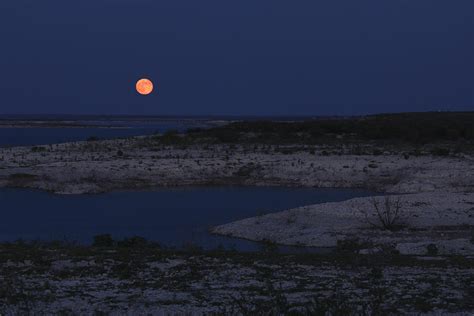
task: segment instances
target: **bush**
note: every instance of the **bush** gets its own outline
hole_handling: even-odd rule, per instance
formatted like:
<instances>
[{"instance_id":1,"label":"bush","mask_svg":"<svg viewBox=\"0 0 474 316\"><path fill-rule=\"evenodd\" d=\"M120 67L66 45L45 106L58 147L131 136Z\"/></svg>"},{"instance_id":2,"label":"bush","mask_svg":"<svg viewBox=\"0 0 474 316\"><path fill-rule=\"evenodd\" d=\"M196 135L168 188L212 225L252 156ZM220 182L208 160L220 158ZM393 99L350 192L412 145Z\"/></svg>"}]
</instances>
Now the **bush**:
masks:
<instances>
[{"instance_id":1,"label":"bush","mask_svg":"<svg viewBox=\"0 0 474 316\"><path fill-rule=\"evenodd\" d=\"M163 144L168 145L172 145L181 143L183 140L183 139L179 134L177 130L170 130L166 132L161 136L157 137L158 140Z\"/></svg>"},{"instance_id":2,"label":"bush","mask_svg":"<svg viewBox=\"0 0 474 316\"><path fill-rule=\"evenodd\" d=\"M214 136L216 137L219 142L224 143L236 143L239 141L240 137L240 133L236 131L232 130L217 130Z\"/></svg>"},{"instance_id":3,"label":"bush","mask_svg":"<svg viewBox=\"0 0 474 316\"><path fill-rule=\"evenodd\" d=\"M337 240L336 251L341 252L357 253L357 252L364 247L358 238L352 238L354 239L349 239Z\"/></svg>"},{"instance_id":4,"label":"bush","mask_svg":"<svg viewBox=\"0 0 474 316\"><path fill-rule=\"evenodd\" d=\"M234 176L241 177L249 177L253 175L258 174L263 168L263 167L257 164L250 163L248 164L243 166L233 173Z\"/></svg>"},{"instance_id":5,"label":"bush","mask_svg":"<svg viewBox=\"0 0 474 316\"><path fill-rule=\"evenodd\" d=\"M277 244L273 241L268 239L265 239L261 240L261 251L265 253L272 254L277 253L279 248Z\"/></svg>"},{"instance_id":6,"label":"bush","mask_svg":"<svg viewBox=\"0 0 474 316\"><path fill-rule=\"evenodd\" d=\"M22 173L12 173L14 174L10 174L8 177L9 180L33 180L37 178L37 176L32 174Z\"/></svg>"},{"instance_id":7,"label":"bush","mask_svg":"<svg viewBox=\"0 0 474 316\"><path fill-rule=\"evenodd\" d=\"M148 242L145 238L138 236L133 236L135 237L125 238L117 243L118 247L129 248L144 248L148 246Z\"/></svg>"},{"instance_id":8,"label":"bush","mask_svg":"<svg viewBox=\"0 0 474 316\"><path fill-rule=\"evenodd\" d=\"M373 211L371 212L363 211L367 223L376 228L386 230L393 231L400 230L404 225L404 218L403 213L401 209L401 202L399 198L394 200L389 196L384 198L383 203L381 203L375 197L371 200L373 207Z\"/></svg>"},{"instance_id":9,"label":"bush","mask_svg":"<svg viewBox=\"0 0 474 316\"><path fill-rule=\"evenodd\" d=\"M34 152L42 152L46 151L46 148L41 146L35 146L31 148L31 151Z\"/></svg>"},{"instance_id":10,"label":"bush","mask_svg":"<svg viewBox=\"0 0 474 316\"><path fill-rule=\"evenodd\" d=\"M99 138L95 136L91 136L87 138L86 141L91 142L98 141L99 139Z\"/></svg>"},{"instance_id":11,"label":"bush","mask_svg":"<svg viewBox=\"0 0 474 316\"><path fill-rule=\"evenodd\" d=\"M438 249L436 245L437 244L430 244L428 245L427 246L427 254L431 256L436 256L438 253Z\"/></svg>"},{"instance_id":12,"label":"bush","mask_svg":"<svg viewBox=\"0 0 474 316\"><path fill-rule=\"evenodd\" d=\"M449 156L450 152L450 150L445 148L435 148L431 150L431 154L435 156Z\"/></svg>"},{"instance_id":13,"label":"bush","mask_svg":"<svg viewBox=\"0 0 474 316\"><path fill-rule=\"evenodd\" d=\"M110 234L101 234L103 235L98 235L94 236L93 245L93 247L109 248L114 246L115 245L115 241L114 240Z\"/></svg>"}]
</instances>

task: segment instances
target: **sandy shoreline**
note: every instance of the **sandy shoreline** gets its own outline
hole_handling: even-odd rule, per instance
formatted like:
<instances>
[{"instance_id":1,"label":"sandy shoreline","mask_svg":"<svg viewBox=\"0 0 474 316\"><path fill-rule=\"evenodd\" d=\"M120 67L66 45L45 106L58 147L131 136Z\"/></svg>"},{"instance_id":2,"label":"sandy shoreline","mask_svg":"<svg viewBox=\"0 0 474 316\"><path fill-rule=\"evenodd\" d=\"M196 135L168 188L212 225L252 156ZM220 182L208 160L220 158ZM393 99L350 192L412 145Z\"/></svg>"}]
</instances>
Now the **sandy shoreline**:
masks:
<instances>
[{"instance_id":1,"label":"sandy shoreline","mask_svg":"<svg viewBox=\"0 0 474 316\"><path fill-rule=\"evenodd\" d=\"M401 194L406 228L396 233L374 229L365 223L360 211L371 212L371 198L360 198L343 202L314 205L244 220L213 228L214 233L260 241L265 240L287 245L327 247L337 245L338 240L356 239L362 243L374 244L364 251L371 251L381 244L391 244L402 253L413 254L425 254L427 245L435 243L440 254L474 254L474 249L470 237L474 224L474 158L464 154L446 157L428 155L410 156L386 149L375 155L362 154L354 156L350 147L334 148L329 146L295 147L255 145L196 144L184 146L168 146L155 142L150 136L127 139L69 143L43 146L6 148L0 149L0 187L14 187L39 189L61 194L97 193L117 190L190 185L261 185L348 188L361 188L375 190L379 192Z\"/></svg>"}]
</instances>

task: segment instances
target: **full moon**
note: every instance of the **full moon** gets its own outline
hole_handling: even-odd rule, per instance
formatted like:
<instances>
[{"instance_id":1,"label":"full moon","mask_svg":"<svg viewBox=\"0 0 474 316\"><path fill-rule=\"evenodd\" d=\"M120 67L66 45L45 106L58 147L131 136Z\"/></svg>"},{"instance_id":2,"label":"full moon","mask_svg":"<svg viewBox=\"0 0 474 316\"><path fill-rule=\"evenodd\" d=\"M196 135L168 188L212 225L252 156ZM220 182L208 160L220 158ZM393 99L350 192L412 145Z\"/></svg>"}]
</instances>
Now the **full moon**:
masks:
<instances>
[{"instance_id":1,"label":"full moon","mask_svg":"<svg viewBox=\"0 0 474 316\"><path fill-rule=\"evenodd\" d=\"M136 84L136 89L138 93L142 95L146 95L150 94L153 90L153 84L151 80L144 78L139 80L138 80Z\"/></svg>"}]
</instances>

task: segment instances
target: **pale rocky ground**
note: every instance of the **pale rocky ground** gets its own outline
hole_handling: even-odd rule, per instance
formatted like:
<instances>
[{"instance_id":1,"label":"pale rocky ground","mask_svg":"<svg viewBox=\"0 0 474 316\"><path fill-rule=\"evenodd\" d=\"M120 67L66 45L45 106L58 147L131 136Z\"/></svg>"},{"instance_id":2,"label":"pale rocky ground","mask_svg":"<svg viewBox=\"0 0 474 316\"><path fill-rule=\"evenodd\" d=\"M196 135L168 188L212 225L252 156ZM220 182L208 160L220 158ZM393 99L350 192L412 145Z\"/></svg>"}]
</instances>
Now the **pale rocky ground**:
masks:
<instances>
[{"instance_id":1,"label":"pale rocky ground","mask_svg":"<svg viewBox=\"0 0 474 316\"><path fill-rule=\"evenodd\" d=\"M227 308L235 308L242 313L241 301L253 304L259 299L275 307L282 300L276 293L284 293L286 304L296 307L309 304L313 298L338 300L332 295L342 294L344 301L372 304L378 299L370 293L384 293L383 305L385 309L395 308L397 313L453 315L468 315L473 312L474 283L472 265L459 265L453 262L460 255L471 263L474 255L472 230L474 226L474 157L464 154L448 157L426 155L405 157L398 149L385 149L381 155L353 155L350 147L319 146L292 148L269 146L194 145L190 146L163 146L147 138L61 144L39 148L23 147L0 149L0 187L15 187L40 189L63 194L99 193L112 190L153 188L159 186L203 185L212 184L366 188L383 193L396 194L401 201L404 222L401 230L395 232L373 228L363 214L373 215L372 198L358 198L343 202L319 204L243 220L214 228L215 233L256 240L264 240L282 244L332 247L345 240L355 240L364 247L354 254L354 259L361 255L386 257L387 250L421 257L405 265L372 263L359 265L347 264L325 263L318 259L301 262L287 261L280 257L269 263L262 259L236 259L226 255L217 258L208 255L184 256L175 255L143 262L134 271L131 266L134 261L113 259L98 261L94 258L65 257L46 260L45 265L24 261L2 261L0 277L0 313L10 315L26 309L33 314L92 314L102 312L120 315L127 314L233 314ZM5 303L11 293L24 300ZM432 243L437 251L426 256ZM374 148L366 145L368 153Z\"/></svg>"},{"instance_id":2,"label":"pale rocky ground","mask_svg":"<svg viewBox=\"0 0 474 316\"><path fill-rule=\"evenodd\" d=\"M41 189L64 194L98 193L110 190L210 184L272 185L289 186L365 188L382 192L400 194L405 228L398 232L392 232L374 229L366 221L363 213L373 214L372 198L364 198L338 203L320 204L235 222L215 228L215 233L255 240L268 240L282 244L326 247L335 246L338 240L354 238L375 243L392 244L404 254L425 254L427 245L435 242L441 254L473 254L473 245L471 241L474 224L474 158L464 154L448 157L426 155L405 157L398 149L386 150L380 155L352 155L350 146L288 147L246 145L242 146L218 145L164 146L148 137L108 141L68 143L34 148L24 147L0 149L0 186L11 186ZM371 152L373 146L365 145L361 151Z\"/></svg>"},{"instance_id":3,"label":"pale rocky ground","mask_svg":"<svg viewBox=\"0 0 474 316\"><path fill-rule=\"evenodd\" d=\"M69 250L78 253L74 256L46 248L42 251L32 250L36 256L32 259L11 256L0 260L0 314L5 315L224 315L282 315L292 311L299 311L304 315L318 315L318 308L346 315L353 311L364 312L368 315L399 315L469 315L474 309L472 295L474 276L472 261L458 262L451 260L415 260L393 263L385 256L371 257L368 263L357 262L353 257L343 260L314 257L275 256L271 254L241 255L226 253L211 255L186 255L161 253L155 250L133 252L105 250L104 254L92 254L85 250Z\"/></svg>"},{"instance_id":4,"label":"pale rocky ground","mask_svg":"<svg viewBox=\"0 0 474 316\"><path fill-rule=\"evenodd\" d=\"M134 139L70 143L37 147L45 151L33 151L31 147L0 148L0 186L13 186L40 189L66 194L97 193L111 190L165 186L204 184L282 185L318 187L367 188L383 192L412 193L439 191L474 191L474 157L462 155L456 157L412 156L406 159L397 150L385 152L381 155L347 155L351 148L344 147L336 148L325 146L294 149L288 155L277 151L275 146L261 146L197 145L182 147L161 145L146 138ZM118 154L119 149L124 155Z\"/></svg>"},{"instance_id":5,"label":"pale rocky ground","mask_svg":"<svg viewBox=\"0 0 474 316\"><path fill-rule=\"evenodd\" d=\"M432 192L391 196L392 201L399 199L401 204L401 217L403 226L400 230L392 231L380 229L370 224L378 222L375 216L372 198L357 198L342 202L318 204L247 219L213 228L215 233L256 240L272 241L280 244L322 247L335 247L340 240L355 240L362 245L366 244L375 248L363 249L364 252L377 251L377 245L391 245L403 254L423 255L428 253L428 245L436 245L438 255L450 255L455 254L474 255L474 243L472 234L474 223L474 195L470 192L453 193L441 192ZM385 197L377 197L379 204L383 205Z\"/></svg>"}]
</instances>

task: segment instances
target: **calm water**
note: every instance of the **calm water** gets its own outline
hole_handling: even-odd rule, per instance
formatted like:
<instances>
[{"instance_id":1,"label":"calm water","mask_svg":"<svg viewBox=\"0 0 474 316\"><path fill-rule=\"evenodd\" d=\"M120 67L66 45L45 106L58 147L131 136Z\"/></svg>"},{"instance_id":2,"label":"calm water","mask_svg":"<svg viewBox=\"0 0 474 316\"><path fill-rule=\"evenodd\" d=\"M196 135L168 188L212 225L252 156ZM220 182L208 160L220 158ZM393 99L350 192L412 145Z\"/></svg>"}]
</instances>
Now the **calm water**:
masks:
<instances>
[{"instance_id":1,"label":"calm water","mask_svg":"<svg viewBox=\"0 0 474 316\"><path fill-rule=\"evenodd\" d=\"M0 115L0 123L11 122L29 122L33 124L40 122L54 124L65 123L86 126L88 127L69 127L65 128L43 127L34 127L26 128L20 127L14 128L0 127L0 146L15 146L40 145L76 141L83 141L92 136L105 139L128 137L161 133L171 130L185 131L190 128L205 128L222 124L229 121L242 119L247 120L266 120L276 119L283 121L290 120L288 121L311 119L310 117L219 117L189 117L185 116L169 117L149 116L145 117L127 116L91 116L69 115ZM115 128L105 128L111 126Z\"/></svg>"},{"instance_id":2,"label":"calm water","mask_svg":"<svg viewBox=\"0 0 474 316\"><path fill-rule=\"evenodd\" d=\"M154 191L115 192L97 195L83 195L73 196L55 195L43 192L17 189L0 189L1 216L0 227L0 241L12 241L20 238L30 240L38 239L45 240L61 239L73 240L83 243L91 243L93 235L109 233L117 238L138 235L171 247L181 247L189 242L210 250L220 245L244 251L258 250L260 246L253 242L211 235L207 232L209 227L256 215L263 212L277 211L310 204L333 201L339 201L355 197L371 195L368 191L337 189L285 188L267 187L192 187L175 189L161 189Z\"/></svg>"},{"instance_id":3,"label":"calm water","mask_svg":"<svg viewBox=\"0 0 474 316\"><path fill-rule=\"evenodd\" d=\"M190 243L209 249L222 245L227 248L233 248L243 251L252 251L260 249L259 244L243 240L211 235L207 232L209 227L271 211L278 211L305 205L333 201L339 201L355 197L371 195L370 192L357 190L261 187L194 187L140 192L116 192L98 195L63 196L36 191L13 189L0 189L0 241L11 241L19 239L34 240L70 240L85 244L92 242L93 235L111 233L116 239L138 235L167 246L178 248ZM147 121L131 118L123 121L99 120L75 121L94 126L82 128L0 128L0 146L38 145L72 141L81 141L93 136L105 139L160 133L173 129L181 131L194 127L207 127L206 120L196 121L179 119ZM100 128L112 124L123 128Z\"/></svg>"},{"instance_id":4,"label":"calm water","mask_svg":"<svg viewBox=\"0 0 474 316\"><path fill-rule=\"evenodd\" d=\"M123 126L119 128L102 128L98 127L70 128L48 128L44 127L40 128L0 128L0 146L13 146L36 145L40 145L76 141L83 141L92 136L102 139L107 139L129 137L143 135L150 135L158 133L162 133L169 130L173 130L184 131L191 127L197 127L194 125L189 125L184 123L174 122L164 122L149 125L127 126Z\"/></svg>"}]
</instances>

